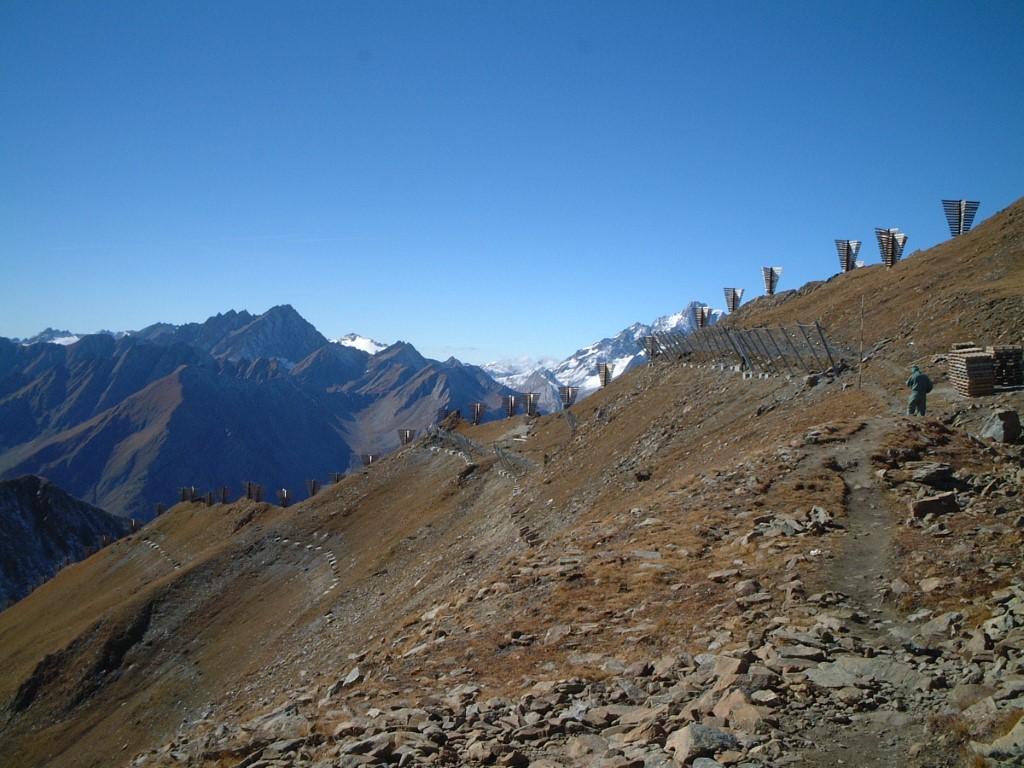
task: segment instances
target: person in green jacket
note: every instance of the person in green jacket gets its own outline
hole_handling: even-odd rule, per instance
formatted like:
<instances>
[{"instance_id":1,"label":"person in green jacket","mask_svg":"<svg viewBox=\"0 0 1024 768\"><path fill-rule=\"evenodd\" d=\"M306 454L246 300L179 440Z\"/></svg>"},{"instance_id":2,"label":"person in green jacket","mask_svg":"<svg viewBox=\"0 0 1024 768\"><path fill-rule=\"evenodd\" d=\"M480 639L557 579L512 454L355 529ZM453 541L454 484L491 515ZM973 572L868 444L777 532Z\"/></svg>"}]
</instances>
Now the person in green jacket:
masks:
<instances>
[{"instance_id":1,"label":"person in green jacket","mask_svg":"<svg viewBox=\"0 0 1024 768\"><path fill-rule=\"evenodd\" d=\"M924 416L926 411L926 401L927 393L931 391L933 387L932 383L929 377L921 371L917 365L911 366L911 375L906 384L911 390L908 407L908 415L919 415Z\"/></svg>"}]
</instances>

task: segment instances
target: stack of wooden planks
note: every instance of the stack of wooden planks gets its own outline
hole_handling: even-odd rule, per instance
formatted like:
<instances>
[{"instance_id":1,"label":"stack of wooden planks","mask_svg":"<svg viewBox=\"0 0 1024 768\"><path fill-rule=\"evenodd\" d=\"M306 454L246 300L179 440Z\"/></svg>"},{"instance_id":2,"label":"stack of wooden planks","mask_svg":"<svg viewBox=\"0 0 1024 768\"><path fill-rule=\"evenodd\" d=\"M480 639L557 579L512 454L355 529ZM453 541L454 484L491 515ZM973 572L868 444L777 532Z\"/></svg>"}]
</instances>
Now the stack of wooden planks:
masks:
<instances>
[{"instance_id":1,"label":"stack of wooden planks","mask_svg":"<svg viewBox=\"0 0 1024 768\"><path fill-rule=\"evenodd\" d=\"M1024 386L1024 345L1000 345L986 348L993 358L995 385L1010 387Z\"/></svg>"},{"instance_id":2,"label":"stack of wooden planks","mask_svg":"<svg viewBox=\"0 0 1024 768\"><path fill-rule=\"evenodd\" d=\"M992 354L978 347L964 344L955 344L949 355L949 377L957 392L962 396L975 397L994 394L996 381Z\"/></svg>"}]
</instances>

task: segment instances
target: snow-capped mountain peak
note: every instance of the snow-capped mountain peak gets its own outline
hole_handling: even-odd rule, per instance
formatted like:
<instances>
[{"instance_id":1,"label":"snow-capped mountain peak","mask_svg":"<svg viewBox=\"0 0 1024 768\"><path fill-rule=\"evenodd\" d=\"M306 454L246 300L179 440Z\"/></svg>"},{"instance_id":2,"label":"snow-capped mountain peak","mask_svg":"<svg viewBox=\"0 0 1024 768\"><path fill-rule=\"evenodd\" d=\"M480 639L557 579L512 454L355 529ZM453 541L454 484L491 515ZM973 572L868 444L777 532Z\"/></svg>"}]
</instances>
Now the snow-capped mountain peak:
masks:
<instances>
[{"instance_id":1,"label":"snow-capped mountain peak","mask_svg":"<svg viewBox=\"0 0 1024 768\"><path fill-rule=\"evenodd\" d=\"M528 358L506 359L481 366L498 382L519 392L536 391L541 393L540 408L544 413L561 409L558 387L573 386L580 388L579 398L601 387L598 369L600 362L611 366L613 379L640 364L646 360L642 339L650 335L664 333L677 333L690 334L697 328L694 308L703 304L695 301L676 313L659 317L650 324L636 322L612 337L606 338L581 349L565 360L555 361L550 359L534 361ZM712 310L710 322L715 323L722 315L721 310Z\"/></svg>"},{"instance_id":2,"label":"snow-capped mountain peak","mask_svg":"<svg viewBox=\"0 0 1024 768\"><path fill-rule=\"evenodd\" d=\"M505 358L479 366L495 379L517 376L523 374L528 375L540 369L549 369L558 365L560 361L555 358L545 357L537 359L527 356L521 356L512 358Z\"/></svg>"},{"instance_id":3,"label":"snow-capped mountain peak","mask_svg":"<svg viewBox=\"0 0 1024 768\"><path fill-rule=\"evenodd\" d=\"M635 323L613 337L604 339L578 351L551 370L563 385L579 386L584 394L600 386L597 369L598 363L606 363L612 366L612 376L616 377L640 364L646 357L641 345L644 338L656 333L691 333L696 329L695 306L701 306L700 302L692 302L679 312L657 318L651 324ZM722 312L712 311L711 323L717 321Z\"/></svg>"},{"instance_id":4,"label":"snow-capped mountain peak","mask_svg":"<svg viewBox=\"0 0 1024 768\"><path fill-rule=\"evenodd\" d=\"M383 344L367 337L361 336L355 333L350 333L332 340L332 342L344 346L353 347L373 355L383 350L388 348L389 345Z\"/></svg>"}]
</instances>

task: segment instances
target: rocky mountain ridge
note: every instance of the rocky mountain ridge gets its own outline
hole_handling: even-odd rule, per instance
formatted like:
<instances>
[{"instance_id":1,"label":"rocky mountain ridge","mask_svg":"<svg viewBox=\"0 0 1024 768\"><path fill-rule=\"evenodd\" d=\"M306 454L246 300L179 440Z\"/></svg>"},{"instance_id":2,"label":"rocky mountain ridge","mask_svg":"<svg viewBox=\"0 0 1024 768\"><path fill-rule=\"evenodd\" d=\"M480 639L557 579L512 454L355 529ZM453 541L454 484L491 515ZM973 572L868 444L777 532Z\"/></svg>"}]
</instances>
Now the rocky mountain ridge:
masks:
<instances>
[{"instance_id":1,"label":"rocky mountain ridge","mask_svg":"<svg viewBox=\"0 0 1024 768\"><path fill-rule=\"evenodd\" d=\"M245 481L298 491L310 477L322 480L360 465L360 454L380 454L399 446L398 429L422 430L434 422L439 411L485 401L491 418L497 418L506 390L473 366L427 360L401 341L373 356L355 347L330 343L288 305L257 316L234 311L186 326L157 325L117 338L108 334L89 335L69 344L40 343L24 345L0 338L0 476L42 475L81 498L123 516L151 519L156 504L172 505L180 487L196 487L207 493L226 486L234 498Z\"/></svg>"}]
</instances>

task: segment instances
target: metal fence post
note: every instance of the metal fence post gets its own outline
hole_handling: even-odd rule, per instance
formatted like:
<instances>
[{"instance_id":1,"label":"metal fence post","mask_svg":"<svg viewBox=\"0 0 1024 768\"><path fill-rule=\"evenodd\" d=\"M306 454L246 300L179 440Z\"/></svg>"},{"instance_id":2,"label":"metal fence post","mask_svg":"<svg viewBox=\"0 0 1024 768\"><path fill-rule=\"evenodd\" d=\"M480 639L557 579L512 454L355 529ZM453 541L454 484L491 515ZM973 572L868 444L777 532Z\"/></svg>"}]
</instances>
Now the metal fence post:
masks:
<instances>
[{"instance_id":1,"label":"metal fence post","mask_svg":"<svg viewBox=\"0 0 1024 768\"><path fill-rule=\"evenodd\" d=\"M774 338L770 328L766 326L764 329L768 337L786 368L790 376L794 375L793 371L784 354Z\"/></svg>"},{"instance_id":2,"label":"metal fence post","mask_svg":"<svg viewBox=\"0 0 1024 768\"><path fill-rule=\"evenodd\" d=\"M800 363L807 373L811 373L810 367L806 363L792 339L784 327L780 325L780 330L796 356Z\"/></svg>"},{"instance_id":3,"label":"metal fence post","mask_svg":"<svg viewBox=\"0 0 1024 768\"><path fill-rule=\"evenodd\" d=\"M815 321L814 325L820 337L826 354L828 358L833 371L838 372L837 367L833 359L825 336L822 331L818 321Z\"/></svg>"},{"instance_id":4,"label":"metal fence post","mask_svg":"<svg viewBox=\"0 0 1024 768\"><path fill-rule=\"evenodd\" d=\"M823 370L822 362L818 357L813 347L813 343L808 336L804 328L801 324L797 323L796 326L800 331L803 336L814 359L820 370Z\"/></svg>"}]
</instances>

